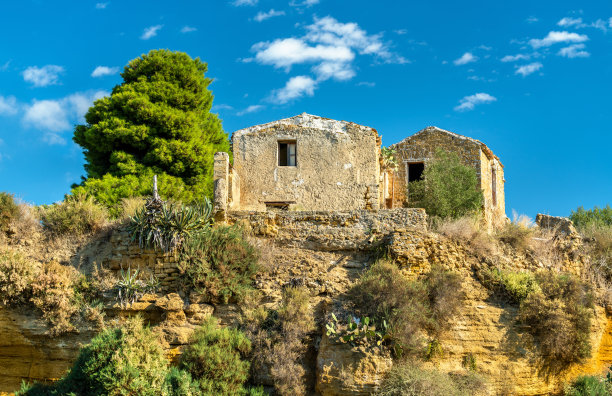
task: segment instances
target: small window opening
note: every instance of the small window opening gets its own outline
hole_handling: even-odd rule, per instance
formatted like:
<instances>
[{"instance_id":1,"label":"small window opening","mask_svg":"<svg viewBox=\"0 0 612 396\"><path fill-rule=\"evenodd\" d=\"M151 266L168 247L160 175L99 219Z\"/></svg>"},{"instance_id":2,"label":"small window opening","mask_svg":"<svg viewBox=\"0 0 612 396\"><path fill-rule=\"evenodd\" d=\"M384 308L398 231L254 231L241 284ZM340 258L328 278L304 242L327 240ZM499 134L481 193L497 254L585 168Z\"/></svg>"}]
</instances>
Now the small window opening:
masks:
<instances>
[{"instance_id":1,"label":"small window opening","mask_svg":"<svg viewBox=\"0 0 612 396\"><path fill-rule=\"evenodd\" d=\"M493 206L496 206L497 204L496 189L496 173L495 168L491 168L491 174L492 194L492 202Z\"/></svg>"},{"instance_id":2,"label":"small window opening","mask_svg":"<svg viewBox=\"0 0 612 396\"><path fill-rule=\"evenodd\" d=\"M278 152L279 166L296 166L297 163L296 158L296 141L285 141L283 142L278 142Z\"/></svg>"},{"instance_id":3,"label":"small window opening","mask_svg":"<svg viewBox=\"0 0 612 396\"><path fill-rule=\"evenodd\" d=\"M410 182L422 180L423 176L424 166L424 162L419 162L421 163L408 163L407 166L407 176L408 182Z\"/></svg>"}]
</instances>

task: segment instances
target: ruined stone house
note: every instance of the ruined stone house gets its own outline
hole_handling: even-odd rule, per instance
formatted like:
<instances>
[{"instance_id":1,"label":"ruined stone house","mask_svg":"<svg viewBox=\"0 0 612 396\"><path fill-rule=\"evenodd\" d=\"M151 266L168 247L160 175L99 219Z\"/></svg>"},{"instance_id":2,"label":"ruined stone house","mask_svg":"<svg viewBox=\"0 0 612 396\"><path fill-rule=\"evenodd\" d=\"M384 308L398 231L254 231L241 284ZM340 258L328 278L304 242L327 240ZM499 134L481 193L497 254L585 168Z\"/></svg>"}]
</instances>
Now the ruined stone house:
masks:
<instances>
[{"instance_id":1,"label":"ruined stone house","mask_svg":"<svg viewBox=\"0 0 612 396\"><path fill-rule=\"evenodd\" d=\"M490 225L505 218L503 166L497 157L482 142L433 127L429 127L394 145L400 168L394 172L384 169L381 158L381 139L375 129L350 122L333 120L303 113L297 116L239 130L232 135L233 161L231 166L228 153L216 153L214 166L215 206L222 217L225 212L239 210L258 211L277 210L322 211L373 210L401 207L405 204L407 181L418 180L437 147L457 153L464 163L476 169L485 198L484 214Z\"/></svg>"}]
</instances>

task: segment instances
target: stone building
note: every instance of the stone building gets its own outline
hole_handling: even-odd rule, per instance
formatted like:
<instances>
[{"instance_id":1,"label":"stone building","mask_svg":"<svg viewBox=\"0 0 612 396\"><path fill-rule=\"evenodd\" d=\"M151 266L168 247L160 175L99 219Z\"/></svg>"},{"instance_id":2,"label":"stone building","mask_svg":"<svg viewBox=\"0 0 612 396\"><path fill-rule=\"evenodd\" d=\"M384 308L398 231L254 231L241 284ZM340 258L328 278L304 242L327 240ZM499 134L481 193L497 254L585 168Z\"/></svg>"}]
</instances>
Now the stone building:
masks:
<instances>
[{"instance_id":1,"label":"stone building","mask_svg":"<svg viewBox=\"0 0 612 396\"><path fill-rule=\"evenodd\" d=\"M456 153L464 164L475 169L483 194L484 201L483 208L485 220L488 225L497 225L505 221L504 167L498 157L483 143L477 140L435 127L428 127L392 146L396 151L395 156L399 166L398 170L394 173L390 183L392 191L393 201L396 205L406 201L406 186L408 182L420 179L428 161L432 158L436 150L440 148L448 152Z\"/></svg>"},{"instance_id":2,"label":"stone building","mask_svg":"<svg viewBox=\"0 0 612 396\"><path fill-rule=\"evenodd\" d=\"M406 183L420 178L425 167L437 148L457 153L465 164L475 168L484 194L484 212L488 224L495 224L505 219L503 165L483 142L430 126L392 146L396 151L399 169L393 173L384 169L381 157L381 139L375 129L344 121L333 120L303 113L297 116L239 130L232 135L233 161L231 166L228 153L216 153L214 169L215 191L215 207L223 218L227 211L245 210L256 211L280 210L315 211L375 210L402 207L406 203Z\"/></svg>"},{"instance_id":3,"label":"stone building","mask_svg":"<svg viewBox=\"0 0 612 396\"><path fill-rule=\"evenodd\" d=\"M379 160L381 140L376 130L349 122L332 120L304 113L300 115L236 131L232 136L233 166L229 165L227 153L215 154L215 204L220 208L262 211L271 209L316 210L332 211L337 210L379 209L379 196L380 174Z\"/></svg>"}]
</instances>

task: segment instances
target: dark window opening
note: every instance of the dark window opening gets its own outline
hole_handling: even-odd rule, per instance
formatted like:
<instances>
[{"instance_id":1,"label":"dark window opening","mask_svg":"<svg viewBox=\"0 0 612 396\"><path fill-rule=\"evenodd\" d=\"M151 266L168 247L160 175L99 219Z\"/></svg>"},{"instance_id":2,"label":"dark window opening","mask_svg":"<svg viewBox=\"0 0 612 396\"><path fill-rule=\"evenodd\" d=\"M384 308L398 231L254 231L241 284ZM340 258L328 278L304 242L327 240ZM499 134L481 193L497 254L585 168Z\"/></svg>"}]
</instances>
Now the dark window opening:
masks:
<instances>
[{"instance_id":1,"label":"dark window opening","mask_svg":"<svg viewBox=\"0 0 612 396\"><path fill-rule=\"evenodd\" d=\"M422 180L423 176L424 167L424 163L422 162L420 163L408 163L407 166L407 176L408 182L410 182Z\"/></svg>"},{"instance_id":2,"label":"dark window opening","mask_svg":"<svg viewBox=\"0 0 612 396\"><path fill-rule=\"evenodd\" d=\"M267 211L288 211L290 205L295 203L295 201L274 201L272 202L264 202Z\"/></svg>"},{"instance_id":3,"label":"dark window opening","mask_svg":"<svg viewBox=\"0 0 612 396\"><path fill-rule=\"evenodd\" d=\"M278 142L278 152L279 166L296 166L297 163L296 158L296 141L287 141L283 142Z\"/></svg>"},{"instance_id":4,"label":"dark window opening","mask_svg":"<svg viewBox=\"0 0 612 396\"><path fill-rule=\"evenodd\" d=\"M493 206L496 206L497 202L496 193L496 172L494 168L492 168L491 171L492 194L492 202Z\"/></svg>"}]
</instances>

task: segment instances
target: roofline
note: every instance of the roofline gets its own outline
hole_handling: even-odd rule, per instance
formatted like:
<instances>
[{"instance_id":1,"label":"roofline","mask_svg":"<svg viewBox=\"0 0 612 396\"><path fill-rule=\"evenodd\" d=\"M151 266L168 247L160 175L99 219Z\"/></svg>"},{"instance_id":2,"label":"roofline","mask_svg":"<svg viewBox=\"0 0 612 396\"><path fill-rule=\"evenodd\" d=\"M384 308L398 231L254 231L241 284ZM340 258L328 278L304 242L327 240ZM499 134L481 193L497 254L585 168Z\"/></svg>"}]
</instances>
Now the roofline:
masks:
<instances>
[{"instance_id":1,"label":"roofline","mask_svg":"<svg viewBox=\"0 0 612 396\"><path fill-rule=\"evenodd\" d=\"M487 145L479 140L462 135L440 128L436 126L429 126L405 138L401 141L392 145L392 147L406 142L411 139L423 133L431 131L443 132L454 137L470 141L474 143L479 145L482 151L484 152L488 159L496 159L500 166L504 167L501 161L492 151Z\"/></svg>"}]
</instances>

